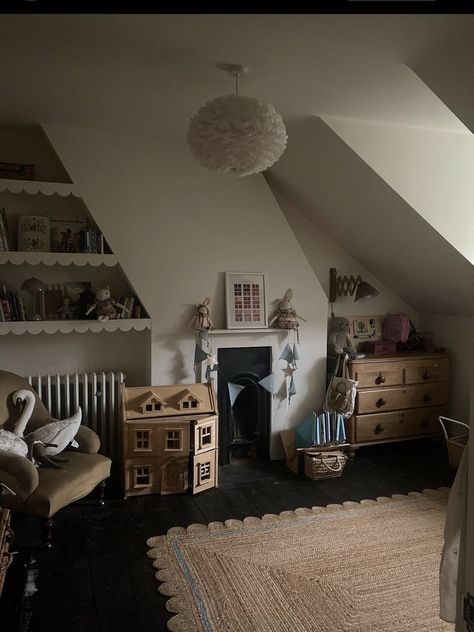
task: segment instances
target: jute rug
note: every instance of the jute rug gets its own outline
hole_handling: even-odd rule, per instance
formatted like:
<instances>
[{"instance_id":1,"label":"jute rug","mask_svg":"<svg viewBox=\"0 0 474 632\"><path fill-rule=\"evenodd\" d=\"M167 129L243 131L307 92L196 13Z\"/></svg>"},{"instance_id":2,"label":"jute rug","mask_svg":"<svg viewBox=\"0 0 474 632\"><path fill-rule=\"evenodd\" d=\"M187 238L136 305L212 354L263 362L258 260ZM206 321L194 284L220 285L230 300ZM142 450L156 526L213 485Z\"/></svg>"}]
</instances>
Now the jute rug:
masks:
<instances>
[{"instance_id":1,"label":"jute rug","mask_svg":"<svg viewBox=\"0 0 474 632\"><path fill-rule=\"evenodd\" d=\"M153 559L160 592L170 598L167 605L169 611L177 614L168 621L168 628L175 632L434 632L453 630L453 626L439 619L438 576L448 493L448 488L385 498L303 509L239 521L235 520L171 529L166 536L150 537L148 556Z\"/></svg>"}]
</instances>

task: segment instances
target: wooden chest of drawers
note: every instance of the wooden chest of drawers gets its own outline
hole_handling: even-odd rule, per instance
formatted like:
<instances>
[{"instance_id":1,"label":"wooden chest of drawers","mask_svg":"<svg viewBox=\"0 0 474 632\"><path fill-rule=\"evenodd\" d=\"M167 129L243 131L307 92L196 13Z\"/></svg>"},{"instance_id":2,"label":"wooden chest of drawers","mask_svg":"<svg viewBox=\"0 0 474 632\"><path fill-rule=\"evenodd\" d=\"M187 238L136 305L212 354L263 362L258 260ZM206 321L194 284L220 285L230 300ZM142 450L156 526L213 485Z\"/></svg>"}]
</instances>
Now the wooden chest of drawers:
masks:
<instances>
[{"instance_id":1,"label":"wooden chest of drawers","mask_svg":"<svg viewBox=\"0 0 474 632\"><path fill-rule=\"evenodd\" d=\"M368 355L363 358L349 361L348 365L351 378L359 381L354 414L347 422L348 438L353 448L379 443L412 439L440 434L441 430L437 416L447 414L449 391L449 359L445 354L433 353L400 354L386 355Z\"/></svg>"}]
</instances>

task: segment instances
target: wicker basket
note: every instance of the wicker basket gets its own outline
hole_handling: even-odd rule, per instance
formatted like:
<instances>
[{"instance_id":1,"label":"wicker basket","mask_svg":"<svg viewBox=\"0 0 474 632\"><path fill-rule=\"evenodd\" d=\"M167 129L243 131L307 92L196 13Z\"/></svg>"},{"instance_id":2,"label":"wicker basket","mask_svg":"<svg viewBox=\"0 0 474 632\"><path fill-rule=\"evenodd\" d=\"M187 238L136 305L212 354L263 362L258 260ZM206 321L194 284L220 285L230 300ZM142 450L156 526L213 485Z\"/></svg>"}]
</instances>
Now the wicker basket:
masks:
<instances>
[{"instance_id":1,"label":"wicker basket","mask_svg":"<svg viewBox=\"0 0 474 632\"><path fill-rule=\"evenodd\" d=\"M458 467L466 445L469 439L469 426L462 422L442 416L440 416L439 421L446 439L449 463L452 468L456 468ZM460 425L464 430L463 434L457 434L454 436L450 436L453 432L454 427L458 428Z\"/></svg>"},{"instance_id":2,"label":"wicker basket","mask_svg":"<svg viewBox=\"0 0 474 632\"><path fill-rule=\"evenodd\" d=\"M341 476L347 461L347 456L341 451L336 450L323 452L317 451L314 452L306 451L304 457L305 475L312 480L317 480Z\"/></svg>"}]
</instances>

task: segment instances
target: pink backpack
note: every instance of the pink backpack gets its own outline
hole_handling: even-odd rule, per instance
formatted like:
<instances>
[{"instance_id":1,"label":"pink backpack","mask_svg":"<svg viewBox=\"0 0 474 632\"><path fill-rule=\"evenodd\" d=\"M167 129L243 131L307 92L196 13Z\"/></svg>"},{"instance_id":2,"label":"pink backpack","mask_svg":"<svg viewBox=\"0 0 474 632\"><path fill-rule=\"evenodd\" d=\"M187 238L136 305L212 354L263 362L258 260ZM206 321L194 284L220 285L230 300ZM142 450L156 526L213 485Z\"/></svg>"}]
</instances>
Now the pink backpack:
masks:
<instances>
[{"instance_id":1,"label":"pink backpack","mask_svg":"<svg viewBox=\"0 0 474 632\"><path fill-rule=\"evenodd\" d=\"M400 342L404 343L408 340L410 329L410 321L408 315L403 313L389 315L385 318L382 325L382 336L384 340L386 340L398 343Z\"/></svg>"}]
</instances>

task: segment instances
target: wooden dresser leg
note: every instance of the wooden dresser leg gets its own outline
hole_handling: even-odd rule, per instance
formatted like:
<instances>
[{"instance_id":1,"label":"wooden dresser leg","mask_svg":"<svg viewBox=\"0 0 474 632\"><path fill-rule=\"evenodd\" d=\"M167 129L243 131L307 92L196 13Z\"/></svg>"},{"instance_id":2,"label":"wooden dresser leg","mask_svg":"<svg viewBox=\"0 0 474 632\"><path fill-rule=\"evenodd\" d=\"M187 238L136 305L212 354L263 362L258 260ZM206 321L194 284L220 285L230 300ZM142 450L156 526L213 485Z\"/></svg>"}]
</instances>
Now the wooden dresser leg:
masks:
<instances>
[{"instance_id":1,"label":"wooden dresser leg","mask_svg":"<svg viewBox=\"0 0 474 632\"><path fill-rule=\"evenodd\" d=\"M105 502L105 497L106 479L99 484L99 505L104 506Z\"/></svg>"},{"instance_id":2,"label":"wooden dresser leg","mask_svg":"<svg viewBox=\"0 0 474 632\"><path fill-rule=\"evenodd\" d=\"M44 522L44 541L45 547L49 549L50 548L52 547L52 536L53 522L52 518L46 518Z\"/></svg>"}]
</instances>

